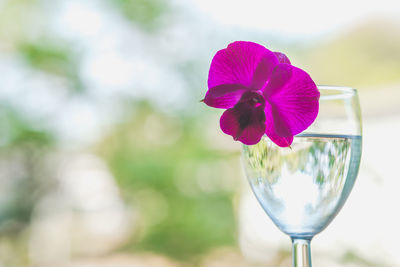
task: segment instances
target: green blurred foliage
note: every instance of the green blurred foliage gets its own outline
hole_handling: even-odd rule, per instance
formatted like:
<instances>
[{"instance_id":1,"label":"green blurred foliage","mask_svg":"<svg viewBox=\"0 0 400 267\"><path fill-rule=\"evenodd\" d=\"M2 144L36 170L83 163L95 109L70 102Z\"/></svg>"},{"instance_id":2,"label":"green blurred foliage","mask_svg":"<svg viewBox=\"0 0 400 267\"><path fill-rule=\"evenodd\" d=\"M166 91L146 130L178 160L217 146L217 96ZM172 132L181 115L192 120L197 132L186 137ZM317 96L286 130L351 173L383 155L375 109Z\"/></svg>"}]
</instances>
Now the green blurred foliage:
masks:
<instances>
[{"instance_id":1,"label":"green blurred foliage","mask_svg":"<svg viewBox=\"0 0 400 267\"><path fill-rule=\"evenodd\" d=\"M12 267L29 266L29 247L27 243L29 229L32 222L32 216L35 208L39 200L50 191L54 189L54 183L51 177L54 171L47 163L49 154L54 151L55 139L47 130L39 128L37 124L24 116L18 111L8 106L7 103L0 101L0 179L2 186L0 190L0 257L2 265Z\"/></svg>"},{"instance_id":2,"label":"green blurred foliage","mask_svg":"<svg viewBox=\"0 0 400 267\"><path fill-rule=\"evenodd\" d=\"M47 131L39 129L16 111L3 104L0 109L0 162L2 173L5 179L10 179L10 183L6 183L8 187L2 189L3 198L0 202L0 233L14 234L19 232L30 223L31 215L35 205L40 197L51 187L51 183L46 175L47 169L44 162L44 158L52 149L54 145L54 138Z\"/></svg>"},{"instance_id":3,"label":"green blurred foliage","mask_svg":"<svg viewBox=\"0 0 400 267\"><path fill-rule=\"evenodd\" d=\"M333 40L329 40L325 43L312 46L303 54L299 54L297 58L303 58L303 62L308 66L307 71L313 75L313 79L319 84L329 84L353 86L358 88L373 87L379 85L399 83L400 63L400 26L389 21L381 20L373 20L368 23L352 28L346 33Z\"/></svg>"},{"instance_id":4,"label":"green blurred foliage","mask_svg":"<svg viewBox=\"0 0 400 267\"><path fill-rule=\"evenodd\" d=\"M23 147L31 145L38 148L48 148L54 145L54 139L52 135L45 130L37 129L32 121L23 117L16 111L5 104L1 105L0 110L0 131L1 135L0 140L0 146L4 152L4 150L12 149L18 147Z\"/></svg>"},{"instance_id":5,"label":"green blurred foliage","mask_svg":"<svg viewBox=\"0 0 400 267\"><path fill-rule=\"evenodd\" d=\"M387 266L386 264L379 262L372 262L361 257L356 253L355 252L350 250L343 255L341 259L341 263L346 265L350 263L350 264L354 264L358 266L373 267L382 267Z\"/></svg>"},{"instance_id":6,"label":"green blurred foliage","mask_svg":"<svg viewBox=\"0 0 400 267\"><path fill-rule=\"evenodd\" d=\"M61 77L65 77L69 84L72 91L79 92L84 89L80 78L79 69L79 61L76 52L64 45L57 44L56 42L49 40L42 40L35 42L22 42L17 46L20 54L26 61L30 65L34 68L39 69L48 73L60 76Z\"/></svg>"},{"instance_id":7,"label":"green blurred foliage","mask_svg":"<svg viewBox=\"0 0 400 267\"><path fill-rule=\"evenodd\" d=\"M127 19L133 22L139 26L143 29L147 31L153 31L157 29L160 25L160 19L164 16L168 9L168 5L166 0L111 0Z\"/></svg>"},{"instance_id":8,"label":"green blurred foliage","mask_svg":"<svg viewBox=\"0 0 400 267\"><path fill-rule=\"evenodd\" d=\"M48 19L49 15L57 5L57 1L52 2L36 0L7 0L0 4L0 50L12 51L25 60L26 63L34 69L40 70L51 75L56 75L65 79L71 91L79 92L83 91L84 87L80 77L79 69L80 61L78 52L73 44L54 35L48 28Z\"/></svg>"},{"instance_id":9,"label":"green blurred foliage","mask_svg":"<svg viewBox=\"0 0 400 267\"><path fill-rule=\"evenodd\" d=\"M116 128L114 132L105 139L100 147L101 154L108 162L122 190L126 200L138 209L139 226L132 239L125 249L134 250L146 250L161 253L180 259L191 260L214 247L234 244L235 222L232 200L235 184L235 177L226 177L227 173L224 173L224 165L235 166L236 155L229 154L217 151L212 148L204 141L203 132L197 118L172 117L154 110L147 104L141 103L136 108L131 118L125 123Z\"/></svg>"},{"instance_id":10,"label":"green blurred foliage","mask_svg":"<svg viewBox=\"0 0 400 267\"><path fill-rule=\"evenodd\" d=\"M37 7L40 1L41 0L5 0L0 2L0 39L2 42L0 46L8 46L12 49L15 41L25 37L29 33L29 29L30 23L33 17L37 15Z\"/></svg>"}]
</instances>

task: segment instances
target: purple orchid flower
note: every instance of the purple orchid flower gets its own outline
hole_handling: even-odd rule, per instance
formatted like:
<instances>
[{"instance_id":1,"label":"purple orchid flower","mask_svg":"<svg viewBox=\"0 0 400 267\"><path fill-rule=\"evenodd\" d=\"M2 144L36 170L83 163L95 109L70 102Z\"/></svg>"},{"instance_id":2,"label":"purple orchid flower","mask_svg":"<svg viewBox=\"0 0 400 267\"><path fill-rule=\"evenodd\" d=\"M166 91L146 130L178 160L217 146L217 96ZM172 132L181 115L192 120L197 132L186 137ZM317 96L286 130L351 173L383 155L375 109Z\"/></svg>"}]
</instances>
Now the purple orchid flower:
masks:
<instances>
[{"instance_id":1,"label":"purple orchid flower","mask_svg":"<svg viewBox=\"0 0 400 267\"><path fill-rule=\"evenodd\" d=\"M306 72L296 67L292 66L288 58L283 53L273 52L258 44L251 42L239 41L229 44L228 47L217 52L211 63L208 79L208 90L203 101L210 107L227 109L220 118L220 126L223 132L247 145L257 144L265 133L278 146L285 147L290 146L293 140L293 136L303 131L313 123L318 113L319 107L319 98L320 94L314 82Z\"/></svg>"}]
</instances>

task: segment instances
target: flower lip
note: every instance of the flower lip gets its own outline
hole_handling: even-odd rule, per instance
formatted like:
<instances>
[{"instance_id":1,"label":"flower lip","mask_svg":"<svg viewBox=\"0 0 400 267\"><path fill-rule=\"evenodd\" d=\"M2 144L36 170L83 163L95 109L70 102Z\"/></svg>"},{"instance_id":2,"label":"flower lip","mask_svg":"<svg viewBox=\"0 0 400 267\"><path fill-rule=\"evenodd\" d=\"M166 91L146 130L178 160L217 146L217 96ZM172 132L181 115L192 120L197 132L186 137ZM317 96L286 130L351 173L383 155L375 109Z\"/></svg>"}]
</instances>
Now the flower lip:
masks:
<instances>
[{"instance_id":1,"label":"flower lip","mask_svg":"<svg viewBox=\"0 0 400 267\"><path fill-rule=\"evenodd\" d=\"M239 102L232 108L227 109L222 115L220 119L220 125L223 132L232 136L234 140L238 140L247 145L252 145L259 142L265 132L266 125L265 124L264 104L265 106L264 98L259 93L253 92L246 92Z\"/></svg>"}]
</instances>

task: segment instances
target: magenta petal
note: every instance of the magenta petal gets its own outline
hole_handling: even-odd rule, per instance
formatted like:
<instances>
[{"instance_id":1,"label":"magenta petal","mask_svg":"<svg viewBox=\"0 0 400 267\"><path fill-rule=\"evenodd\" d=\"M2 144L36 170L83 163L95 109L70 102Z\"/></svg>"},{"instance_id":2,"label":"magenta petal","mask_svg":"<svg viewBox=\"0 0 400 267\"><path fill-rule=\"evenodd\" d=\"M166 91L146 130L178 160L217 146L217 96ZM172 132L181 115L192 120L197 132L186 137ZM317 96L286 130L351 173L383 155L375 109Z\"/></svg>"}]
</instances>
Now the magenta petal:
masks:
<instances>
[{"instance_id":1,"label":"magenta petal","mask_svg":"<svg viewBox=\"0 0 400 267\"><path fill-rule=\"evenodd\" d=\"M265 122L266 126L265 131L266 135L276 144L281 147L286 147L290 146L293 140L293 136L290 131L288 126L285 121L281 120L277 112L276 108L273 108L268 102L265 108L266 121Z\"/></svg>"},{"instance_id":2,"label":"magenta petal","mask_svg":"<svg viewBox=\"0 0 400 267\"><path fill-rule=\"evenodd\" d=\"M257 73L254 83L258 85L268 78L274 66L279 63L277 58L271 51L260 45L252 42L240 41L229 44L228 47L217 52L211 63L208 79L208 87L211 88L224 84L241 84L249 88L253 82L253 77L260 62L262 62ZM255 89L262 89L260 88L252 88Z\"/></svg>"},{"instance_id":3,"label":"magenta petal","mask_svg":"<svg viewBox=\"0 0 400 267\"><path fill-rule=\"evenodd\" d=\"M314 82L306 72L296 67L286 64L278 64L271 75L271 81L264 90L264 96L269 104L264 111L271 114L271 116L267 116L266 123L272 115L273 130L279 136L288 137L290 132L293 136L303 131L313 123L318 113L319 107L319 98L320 94Z\"/></svg>"},{"instance_id":4,"label":"magenta petal","mask_svg":"<svg viewBox=\"0 0 400 267\"><path fill-rule=\"evenodd\" d=\"M228 109L223 113L220 119L220 126L222 130L225 134L231 135L236 140L238 140L247 145L253 145L259 142L264 134L265 130L265 118L264 111L262 106L255 108L249 106L245 103L238 103L234 108Z\"/></svg>"},{"instance_id":5,"label":"magenta petal","mask_svg":"<svg viewBox=\"0 0 400 267\"><path fill-rule=\"evenodd\" d=\"M203 102L209 106L216 108L230 108L234 106L240 99L244 92L250 90L242 85L238 84L224 84L209 89L207 92Z\"/></svg>"},{"instance_id":6,"label":"magenta petal","mask_svg":"<svg viewBox=\"0 0 400 267\"><path fill-rule=\"evenodd\" d=\"M271 125L266 125L266 131L265 131L268 137L276 144L281 147L288 147L292 144L293 140L293 136L285 137L278 136Z\"/></svg>"},{"instance_id":7,"label":"magenta petal","mask_svg":"<svg viewBox=\"0 0 400 267\"><path fill-rule=\"evenodd\" d=\"M255 70L252 81L251 86L251 88L262 89L268 79L269 79L272 72L274 68L278 63L277 58L274 54L275 53L267 53L266 55L262 57Z\"/></svg>"},{"instance_id":8,"label":"magenta petal","mask_svg":"<svg viewBox=\"0 0 400 267\"><path fill-rule=\"evenodd\" d=\"M289 137L293 136L292 131L291 133L290 128L287 121L284 119L282 115L274 104L271 107L271 112L274 124L273 122L273 124L276 134L281 137Z\"/></svg>"},{"instance_id":9,"label":"magenta petal","mask_svg":"<svg viewBox=\"0 0 400 267\"><path fill-rule=\"evenodd\" d=\"M276 65L271 76L270 80L268 84L264 89L263 87L263 94L266 99L267 99L272 95L276 92L275 91L281 88L291 79L292 75L293 68L291 65L285 64L279 64L277 65Z\"/></svg>"},{"instance_id":10,"label":"magenta petal","mask_svg":"<svg viewBox=\"0 0 400 267\"><path fill-rule=\"evenodd\" d=\"M273 52L278 59L279 63L291 64L290 60L289 59L284 53L278 52Z\"/></svg>"}]
</instances>

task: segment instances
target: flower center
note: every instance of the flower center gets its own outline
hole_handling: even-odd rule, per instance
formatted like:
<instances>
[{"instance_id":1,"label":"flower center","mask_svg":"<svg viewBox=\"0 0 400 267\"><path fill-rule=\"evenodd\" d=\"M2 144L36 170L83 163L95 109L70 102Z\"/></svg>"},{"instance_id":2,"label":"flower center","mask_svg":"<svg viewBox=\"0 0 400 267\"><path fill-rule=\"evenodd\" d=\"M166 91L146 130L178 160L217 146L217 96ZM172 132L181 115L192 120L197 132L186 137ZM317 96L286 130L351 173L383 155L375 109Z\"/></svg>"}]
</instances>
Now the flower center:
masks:
<instances>
[{"instance_id":1,"label":"flower center","mask_svg":"<svg viewBox=\"0 0 400 267\"><path fill-rule=\"evenodd\" d=\"M244 103L254 108L262 106L265 106L265 100L263 96L260 92L256 91L248 91L244 93L239 101L239 103Z\"/></svg>"},{"instance_id":2,"label":"flower center","mask_svg":"<svg viewBox=\"0 0 400 267\"><path fill-rule=\"evenodd\" d=\"M249 125L255 122L261 122L265 121L265 116L263 112L265 105L265 101L263 96L259 93L255 91L248 91L243 94L239 102L235 106L234 108L237 115L239 126L242 129L246 128Z\"/></svg>"}]
</instances>

